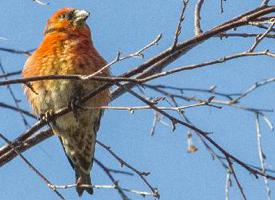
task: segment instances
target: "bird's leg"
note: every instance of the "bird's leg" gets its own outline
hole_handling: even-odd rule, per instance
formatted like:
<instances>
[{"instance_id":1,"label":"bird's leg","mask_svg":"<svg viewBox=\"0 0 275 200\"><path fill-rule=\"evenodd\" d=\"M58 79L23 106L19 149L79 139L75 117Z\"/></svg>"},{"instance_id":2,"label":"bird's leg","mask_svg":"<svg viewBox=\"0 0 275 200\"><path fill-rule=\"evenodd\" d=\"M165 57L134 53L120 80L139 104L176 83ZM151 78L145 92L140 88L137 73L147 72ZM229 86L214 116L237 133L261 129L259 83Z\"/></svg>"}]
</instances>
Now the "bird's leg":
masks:
<instances>
[{"instance_id":1,"label":"bird's leg","mask_svg":"<svg viewBox=\"0 0 275 200\"><path fill-rule=\"evenodd\" d=\"M51 126L50 123L50 119L51 121L51 122L54 126L55 122L55 120L52 120L51 119L54 114L55 114L53 109L50 109L45 112L46 113L41 113L40 116L40 120L44 120L49 126Z\"/></svg>"},{"instance_id":2,"label":"bird's leg","mask_svg":"<svg viewBox=\"0 0 275 200\"><path fill-rule=\"evenodd\" d=\"M82 183L83 185L82 177L81 176L77 178L76 181L76 186L77 188L81 187Z\"/></svg>"},{"instance_id":3,"label":"bird's leg","mask_svg":"<svg viewBox=\"0 0 275 200\"><path fill-rule=\"evenodd\" d=\"M69 107L71 108L73 113L76 120L78 120L78 116L79 112L78 114L78 109L85 110L87 110L82 106L80 104L80 97L73 97L69 103Z\"/></svg>"},{"instance_id":4,"label":"bird's leg","mask_svg":"<svg viewBox=\"0 0 275 200\"><path fill-rule=\"evenodd\" d=\"M79 186L82 184L82 177L79 177L76 181L76 185Z\"/></svg>"}]
</instances>

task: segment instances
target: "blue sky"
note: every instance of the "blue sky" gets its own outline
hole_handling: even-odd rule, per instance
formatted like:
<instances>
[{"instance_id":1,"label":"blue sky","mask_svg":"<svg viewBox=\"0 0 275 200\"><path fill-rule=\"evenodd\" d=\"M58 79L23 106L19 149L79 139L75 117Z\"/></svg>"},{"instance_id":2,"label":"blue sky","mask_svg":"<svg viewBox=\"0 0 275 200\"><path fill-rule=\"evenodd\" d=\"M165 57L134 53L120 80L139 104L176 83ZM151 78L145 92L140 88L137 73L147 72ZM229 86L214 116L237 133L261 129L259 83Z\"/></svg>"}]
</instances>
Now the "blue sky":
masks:
<instances>
[{"instance_id":1,"label":"blue sky","mask_svg":"<svg viewBox=\"0 0 275 200\"><path fill-rule=\"evenodd\" d=\"M116 75L129 70L154 55L169 47L172 42L181 6L181 0L158 1L154 0L119 0L115 1L107 0L86 0L78 1L68 0L50 1L48 6L42 6L30 0L0 1L0 36L8 40L0 40L0 47L6 47L26 50L36 48L42 39L42 34L47 18L59 8L70 7L85 9L92 13L88 21L91 28L95 46L107 61L111 61L115 58L117 51L121 51L125 55L141 48L155 38L160 33L164 34L158 46L151 48L145 55L145 60L139 59L132 59L116 65L112 66L112 73ZM155 135L151 138L150 131L153 119L153 111L136 111L133 115L126 111L109 111L105 112L98 135L98 139L111 147L119 155L139 170L152 172L148 178L152 185L158 188L162 199L180 199L201 200L224 199L225 171L218 161L213 160L198 138L194 137L194 143L199 149L198 153L190 154L186 151L187 128L178 126L175 132L161 124L157 125ZM208 88L212 85L216 85L218 91L229 92L242 92L259 80L274 77L274 62L271 58L257 57L238 59L224 64L186 72L153 81L156 84L167 84L180 87ZM213 132L212 137L234 155L251 164L259 165L255 127L255 116L250 113L230 108L217 109L208 107L187 110L187 115L195 125L206 131ZM22 160L17 158L0 169L0 198L4 200L17 199L58 199L39 177L34 174ZM52 137L23 154L52 182L59 185L70 184L74 183L74 173L70 166L56 137ZM253 44L253 39L234 38L221 40L214 38L196 48L172 64L168 68L194 64L247 50ZM224 14L220 15L219 2L206 1L202 10L202 29L206 30L246 11L251 10L259 6L261 1L226 1ZM15 138L26 129L19 114L0 108L0 132L10 139ZM236 166L237 173L249 199L262 199L266 197L264 183L261 178L257 180L243 169ZM257 91L246 99L242 104L261 108L267 108L274 109L275 105L274 85L270 85ZM0 52L0 59L7 72L21 70L27 56ZM274 133L269 131L266 125L262 122L263 142L269 168L274 167ZM192 0L186 12L180 42L193 36L193 14L194 4ZM115 175L123 187L146 191L150 191L138 177L130 177ZM120 165L103 149L97 146L96 157L111 168L120 169ZM94 165L92 172L92 179L94 184L111 184L108 178L98 166ZM115 190L102 189L95 191L93 199L116 199L120 198ZM144 105L129 95L125 95L110 104L114 106ZM23 93L21 85L12 86L22 108L30 110ZM12 102L11 97L3 86L0 90L0 102ZM78 199L77 194L74 189L60 190L67 199ZM256 50L274 49L273 40L265 40ZM234 181L230 194L231 199L242 199ZM275 121L274 113L267 114L273 123ZM128 194L133 199L144 199L140 196ZM84 194L82 200L90 199L90 195ZM148 96L153 96L149 89L145 91ZM242 27L240 31L252 30ZM201 98L207 95L196 93ZM36 121L29 119L30 125ZM196 94L187 91L188 95ZM1 146L5 143L0 141ZM275 186L272 182L271 188ZM187 101L182 104L187 105Z\"/></svg>"}]
</instances>

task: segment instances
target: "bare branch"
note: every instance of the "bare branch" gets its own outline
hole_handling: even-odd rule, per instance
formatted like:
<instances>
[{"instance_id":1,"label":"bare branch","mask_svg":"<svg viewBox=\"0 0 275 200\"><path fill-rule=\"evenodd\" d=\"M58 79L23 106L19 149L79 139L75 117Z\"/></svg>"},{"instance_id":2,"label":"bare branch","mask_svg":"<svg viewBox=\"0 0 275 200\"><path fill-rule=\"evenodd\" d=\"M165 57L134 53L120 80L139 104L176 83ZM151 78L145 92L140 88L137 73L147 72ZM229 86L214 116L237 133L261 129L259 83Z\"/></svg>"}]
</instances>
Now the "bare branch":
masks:
<instances>
[{"instance_id":1,"label":"bare branch","mask_svg":"<svg viewBox=\"0 0 275 200\"><path fill-rule=\"evenodd\" d=\"M26 163L31 170L35 172L35 174L39 176L56 195L57 193L57 195L60 199L65 200L65 199L55 188L51 187L53 184L38 170L19 152L17 150L12 144L4 135L0 133L0 137L7 143L20 158Z\"/></svg>"},{"instance_id":2,"label":"bare branch","mask_svg":"<svg viewBox=\"0 0 275 200\"><path fill-rule=\"evenodd\" d=\"M31 54L35 49L28 50L24 50L12 49L10 48L0 47L0 51L2 51L15 54L23 54L27 56L30 56Z\"/></svg>"},{"instance_id":3,"label":"bare branch","mask_svg":"<svg viewBox=\"0 0 275 200\"><path fill-rule=\"evenodd\" d=\"M53 134L51 130L49 128L48 130L39 132L39 134L37 134L32 137L26 138L28 139L16 140L19 142L13 142L12 145L16 148L18 152L22 153L32 147L46 139L52 136L53 136ZM0 148L0 167L6 164L13 159L18 155L11 147L10 145L7 145Z\"/></svg>"},{"instance_id":4,"label":"bare branch","mask_svg":"<svg viewBox=\"0 0 275 200\"><path fill-rule=\"evenodd\" d=\"M125 110L131 112L135 110L149 110L153 109L149 106L105 106L95 107L81 106L85 109L95 109L112 110ZM203 106L207 105L207 102L200 102L202 103L198 103L184 106L178 106L176 107L174 106L169 107L161 106L156 107L161 110L170 110L179 112L183 112L185 109L197 107ZM1 103L0 105L1 107Z\"/></svg>"},{"instance_id":5,"label":"bare branch","mask_svg":"<svg viewBox=\"0 0 275 200\"><path fill-rule=\"evenodd\" d=\"M225 37L223 38L234 37L238 37L249 38L253 37L253 38L258 36L259 35L261 34L251 33L220 33L220 34L215 37L219 37L221 38ZM275 39L275 34L267 34L265 37L265 38L274 39Z\"/></svg>"},{"instance_id":6,"label":"bare branch","mask_svg":"<svg viewBox=\"0 0 275 200\"><path fill-rule=\"evenodd\" d=\"M17 99L10 85L7 85L7 88L14 102L16 107L18 110L21 117L26 128L29 128L30 126L27 121L27 120L22 112L20 112L21 109L19 105L20 100ZM3 74L5 74L6 73L2 64L0 60L0 69ZM3 78L6 80L8 80L8 78L6 77Z\"/></svg>"},{"instance_id":7,"label":"bare branch","mask_svg":"<svg viewBox=\"0 0 275 200\"><path fill-rule=\"evenodd\" d=\"M10 76L19 75L21 74L21 69L20 71L16 71L8 73L1 74L0 77L1 78L6 78Z\"/></svg>"},{"instance_id":8,"label":"bare branch","mask_svg":"<svg viewBox=\"0 0 275 200\"><path fill-rule=\"evenodd\" d=\"M118 192L121 197L122 200L130 200L130 199L124 192L120 186L118 182L118 181L115 180L113 176L109 170L103 163L96 159L94 159L94 162L104 171L115 186L116 186L115 189L117 189Z\"/></svg>"},{"instance_id":9,"label":"bare branch","mask_svg":"<svg viewBox=\"0 0 275 200\"><path fill-rule=\"evenodd\" d=\"M171 103L175 102L175 106L167 107L163 106L159 106L131 90L131 88L146 81L147 81L167 75L160 72L168 65L193 48L205 41L219 34L219 33L243 26L248 25L252 22L256 22L267 15L275 11L275 6L259 8L244 14L214 28L198 35L182 43L178 43L174 49L170 47L164 51L128 72L118 77L97 77L92 74L90 78L77 76L61 77L62 76L50 77L32 77L34 80L12 80L9 82L0 82L0 84L5 85L15 83L25 83L37 80L61 79L90 80L98 80L107 82L107 83L81 98L80 102L84 102L96 95L99 92L110 87L115 84L119 87L113 94L113 100L125 92L125 90L149 106L137 107L132 107L135 109L151 109L170 120L171 124L175 127L179 124L185 126L201 137L205 144L207 144L209 148L213 149L229 160L229 164L234 171L232 164L237 164L244 168L255 176L260 175L274 181L275 177L262 172L262 170L249 165L235 157L223 148L210 137L208 133L203 131L187 121L183 121L164 111L170 109L175 110L181 107L181 106L176 105L176 98L178 97L171 96ZM41 134L36 132L48 123L42 120L38 122L30 129L17 138L12 144L19 151L20 147L22 151L33 146L33 143L25 143L25 142L35 138L37 139L41 138ZM189 99L197 102L192 105L211 105L220 103L222 105L226 105L256 113L262 116L260 112L265 112L265 110L256 109L239 105L230 105L231 100L220 102L212 97L205 99L201 99L194 97L187 97L185 100ZM1 164L12 157L8 157L14 153L14 151L10 144L0 149L0 162ZM53 120L71 111L71 109L66 107L58 111L49 121ZM122 194L123 188L117 185L119 183L108 175L116 188L121 188L119 192L122 198L126 198ZM273 53L266 51L264 52L260 52L261 55L275 57ZM181 70L189 70L187 67L191 69L199 68L198 64L179 69ZM143 51L137 51L135 55L130 55L133 57L143 57ZM259 55L259 53L249 52L245 52L247 56L254 56ZM51 130L44 135L46 136L39 141L39 142L51 136ZM151 185L152 194L158 195L158 193ZM103 167L109 174L111 174L109 169ZM122 59L119 53L116 60ZM232 173L237 182L238 182L236 174ZM129 107L120 107L120 109L129 109ZM233 55L237 58L244 55ZM266 117L267 124L271 121ZM141 178L147 174L140 174ZM214 62L225 62L222 60L220 61L211 61ZM119 162L125 165L124 160ZM123 86L120 82L126 82ZM100 109L109 109L107 107ZM182 118L183 114L179 112ZM269 33L264 36L268 37ZM159 74L152 78L155 74ZM6 108L12 109L10 106ZM217 153L215 157L219 157ZM208 63L205 65L212 65ZM181 96L183 100L185 98ZM228 59L230 60L230 55Z\"/></svg>"},{"instance_id":10,"label":"bare branch","mask_svg":"<svg viewBox=\"0 0 275 200\"><path fill-rule=\"evenodd\" d=\"M273 21L270 25L268 29L262 34L256 37L256 39L254 43L251 48L250 48L248 52L253 52L259 44L266 36L267 35L270 33L275 23L275 19L271 20Z\"/></svg>"},{"instance_id":11,"label":"bare branch","mask_svg":"<svg viewBox=\"0 0 275 200\"><path fill-rule=\"evenodd\" d=\"M217 108L222 108L218 105L222 105L231 107L237 109L239 109L244 111L253 112L253 114L257 113L263 116L265 116L264 112L274 112L274 110L272 109L267 109L251 107L241 105L237 105L238 102L237 101L234 105L231 98L230 101L226 101L215 99L211 99L211 101L208 100L210 99L204 99L193 96L185 96L181 94L180 95L171 93L159 88L152 86L154 87L150 87L149 85L149 88L154 90L164 95L169 98L171 98L174 102L176 98L177 99L182 99L188 102L191 101L197 102L200 103L204 102L207 103L208 106L211 106ZM242 93L241 93L236 96L238 96L242 95ZM273 126L271 122L269 125Z\"/></svg>"},{"instance_id":12,"label":"bare branch","mask_svg":"<svg viewBox=\"0 0 275 200\"><path fill-rule=\"evenodd\" d=\"M200 14L202 6L204 2L204 0L198 0L195 8L194 19L194 31L196 36L200 35L203 32L201 28L201 16Z\"/></svg>"},{"instance_id":13,"label":"bare branch","mask_svg":"<svg viewBox=\"0 0 275 200\"><path fill-rule=\"evenodd\" d=\"M0 81L0 86L15 84L27 84L30 82L32 82L44 80L83 80L81 81L94 80L104 82L124 82L122 81L131 82L137 83L141 81L133 78L117 77L111 77L113 76L107 77L103 76L77 75L47 75L45 76L36 76L25 78L21 78L8 80L4 81Z\"/></svg>"},{"instance_id":14,"label":"bare branch","mask_svg":"<svg viewBox=\"0 0 275 200\"><path fill-rule=\"evenodd\" d=\"M256 115L256 133L257 139L258 153L261 166L263 174L264 173L266 173L266 168L265 170L266 161L265 163L266 158L263 152L263 150L261 138L262 137L260 129L259 115L257 113ZM264 179L266 189L267 197L268 200L271 200L271 191L269 185L268 179L265 177L263 177Z\"/></svg>"},{"instance_id":15,"label":"bare branch","mask_svg":"<svg viewBox=\"0 0 275 200\"><path fill-rule=\"evenodd\" d=\"M55 185L54 187L57 189L66 189L78 187L88 188L92 188L91 187L95 189L116 189L117 187L118 186L114 184L112 185L85 185L70 184L66 185ZM155 195L151 192L139 191L134 189L124 188L121 187L121 191L122 189L123 191L135 194L140 195L143 197L147 196L151 196Z\"/></svg>"},{"instance_id":16,"label":"bare branch","mask_svg":"<svg viewBox=\"0 0 275 200\"><path fill-rule=\"evenodd\" d=\"M224 2L227 0L220 0L220 13L222 14L224 11Z\"/></svg>"},{"instance_id":17,"label":"bare branch","mask_svg":"<svg viewBox=\"0 0 275 200\"><path fill-rule=\"evenodd\" d=\"M264 120L272 132L274 130L274 126L267 116L263 114L261 115L259 112L258 114L262 116Z\"/></svg>"},{"instance_id":18,"label":"bare branch","mask_svg":"<svg viewBox=\"0 0 275 200\"><path fill-rule=\"evenodd\" d=\"M273 17L265 17L259 18L256 20L249 22L249 25L254 26L261 29L267 30L269 27L264 24L270 24L270 20L273 20L275 17L275 16L271 16ZM275 28L271 28L271 32L273 33L275 32Z\"/></svg>"},{"instance_id":19,"label":"bare branch","mask_svg":"<svg viewBox=\"0 0 275 200\"><path fill-rule=\"evenodd\" d=\"M70 106L68 106L58 111L50 117L46 120L48 121L43 120L43 119L37 122L28 130L20 136L15 140L13 141L13 145L15 146L23 142L27 139L33 135L40 129L44 126L46 125L53 120L67 113L72 111L72 107ZM106 84L102 86L101 86L87 94L81 98L79 99L79 103L85 102L91 98L95 96L95 95L111 86L111 84ZM0 155L4 155L10 151L11 149L9 145L2 147L0 151L1 152Z\"/></svg>"},{"instance_id":20,"label":"bare branch","mask_svg":"<svg viewBox=\"0 0 275 200\"><path fill-rule=\"evenodd\" d=\"M8 85L13 84L25 83L25 84L29 82L45 80L56 80L60 79L75 80L81 80L85 81L88 80L93 80L106 82L106 81L115 83L116 82L120 82L124 81L126 82L141 83L145 82L161 77L176 73L182 71L191 70L211 65L223 63L230 60L243 57L256 56L267 56L275 58L275 54L266 50L267 51L255 52L244 52L228 56L227 56L210 61L198 64L185 66L181 67L177 67L171 70L154 74L150 76L150 75L143 78L126 78L121 76L115 77L94 76L90 75L86 76L82 75L59 75L37 76L33 77L18 79L8 80L4 81L0 81L0 86ZM115 90L115 97L117 92Z\"/></svg>"},{"instance_id":21,"label":"bare branch","mask_svg":"<svg viewBox=\"0 0 275 200\"><path fill-rule=\"evenodd\" d=\"M238 102L245 97L254 91L258 88L266 85L271 83L275 81L275 77L274 77L261 81L259 81L254 84L248 89L238 97L231 101L232 104Z\"/></svg>"},{"instance_id":22,"label":"bare branch","mask_svg":"<svg viewBox=\"0 0 275 200\"><path fill-rule=\"evenodd\" d=\"M231 29L246 25L251 21L275 11L275 6L271 6L266 8L258 8L252 11L246 13L229 21L217 26L212 29L201 34L186 41L182 43L178 44L176 48L172 50L169 48L162 52L157 56L156 56L139 66L128 72L121 76L130 77L134 75L141 74L136 78L143 78L149 76L153 74L161 71L168 65L193 48L205 41L221 32L225 32ZM113 100L124 93L124 90L121 88L114 91L113 96ZM125 85L129 88L134 87L134 84L130 83Z\"/></svg>"},{"instance_id":23,"label":"bare branch","mask_svg":"<svg viewBox=\"0 0 275 200\"><path fill-rule=\"evenodd\" d=\"M245 200L247 199L242 186L237 176L233 167L233 164L229 157L226 156L226 158L228 162L228 167L230 171L230 173L232 173L234 178L241 193L243 199Z\"/></svg>"},{"instance_id":24,"label":"bare branch","mask_svg":"<svg viewBox=\"0 0 275 200\"><path fill-rule=\"evenodd\" d=\"M189 0L182 0L182 5L183 3L182 7L178 23L175 34L174 39L173 46L172 44L172 49L176 47L178 42L178 39L181 33L182 28L182 24L184 20L185 17L184 16L185 11L189 2Z\"/></svg>"},{"instance_id":25,"label":"bare branch","mask_svg":"<svg viewBox=\"0 0 275 200\"><path fill-rule=\"evenodd\" d=\"M145 77L145 78L137 80L141 82L146 82L153 79L165 76L176 73L182 71L191 70L207 66L217 64L223 63L230 60L243 57L254 56L267 56L274 57L275 59L275 54L268 51L264 51L260 52L244 52L228 56L223 57L215 60L202 63L193 65L191 65L180 67L175 68L171 70L153 74L153 75ZM0 84L1 86L1 81Z\"/></svg>"},{"instance_id":26,"label":"bare branch","mask_svg":"<svg viewBox=\"0 0 275 200\"><path fill-rule=\"evenodd\" d=\"M45 5L49 5L48 1L47 3L45 3L39 0L34 0L32 1L37 3L37 4L45 6Z\"/></svg>"},{"instance_id":27,"label":"bare branch","mask_svg":"<svg viewBox=\"0 0 275 200\"><path fill-rule=\"evenodd\" d=\"M150 135L153 136L154 136L157 124L159 121L160 120L159 115L158 113L154 111L154 115L151 129L150 130Z\"/></svg>"},{"instance_id":28,"label":"bare branch","mask_svg":"<svg viewBox=\"0 0 275 200\"><path fill-rule=\"evenodd\" d=\"M270 0L262 0L261 6L268 6L268 4Z\"/></svg>"},{"instance_id":29,"label":"bare branch","mask_svg":"<svg viewBox=\"0 0 275 200\"><path fill-rule=\"evenodd\" d=\"M240 93L229 93L217 92L216 90L216 86L214 85L209 87L209 89L192 88L178 87L166 85L156 85L146 84L142 84L143 86L148 87L154 89L169 89L179 91L182 95L184 91L191 91L196 92L207 93L212 94L216 96L220 96L225 98L229 100L233 100L234 95L235 96L239 96L242 94Z\"/></svg>"},{"instance_id":30,"label":"bare branch","mask_svg":"<svg viewBox=\"0 0 275 200\"><path fill-rule=\"evenodd\" d=\"M226 173L225 189L225 200L229 200L229 188L230 188L232 183L231 182L231 174L230 170L227 170Z\"/></svg>"},{"instance_id":31,"label":"bare branch","mask_svg":"<svg viewBox=\"0 0 275 200\"><path fill-rule=\"evenodd\" d=\"M11 105L1 102L0 103L0 107L16 111L17 112L21 112L23 114L33 118L36 118L34 115L29 112L25 110Z\"/></svg>"},{"instance_id":32,"label":"bare branch","mask_svg":"<svg viewBox=\"0 0 275 200\"><path fill-rule=\"evenodd\" d=\"M150 183L146 180L145 176L147 176L151 173L145 172L141 172L126 162L122 159L116 154L111 150L111 148L105 145L99 141L97 139L97 144L98 144L110 153L121 165L121 166L125 166L130 169L137 174L150 189L152 192L154 197L159 198L160 196L157 189L152 187Z\"/></svg>"},{"instance_id":33,"label":"bare branch","mask_svg":"<svg viewBox=\"0 0 275 200\"><path fill-rule=\"evenodd\" d=\"M152 107L155 110L160 113L167 118L174 124L180 124L198 133L199 134L209 142L218 150L223 154L224 154L226 158L230 160L231 163L233 161L244 168L251 173L256 176L258 175L263 176L272 180L275 180L275 177L271 175L263 173L260 170L252 168L251 166L246 165L246 163L245 163L234 156L228 152L224 149L212 139L208 136L208 133L203 131L200 129L196 127L191 124L185 122L176 118L164 111L160 110L152 103L135 92L117 83L117 85L124 88L129 93L138 99Z\"/></svg>"},{"instance_id":34,"label":"bare branch","mask_svg":"<svg viewBox=\"0 0 275 200\"><path fill-rule=\"evenodd\" d=\"M127 59L138 57L144 58L144 52L153 46L158 44L158 43L162 37L162 34L159 34L154 40L139 50L126 56L122 57L120 52L118 52L117 57L111 62L101 68L97 71L90 75L85 78L88 79L90 78L88 77L92 77L97 75L111 66L118 62L120 62Z\"/></svg>"}]
</instances>

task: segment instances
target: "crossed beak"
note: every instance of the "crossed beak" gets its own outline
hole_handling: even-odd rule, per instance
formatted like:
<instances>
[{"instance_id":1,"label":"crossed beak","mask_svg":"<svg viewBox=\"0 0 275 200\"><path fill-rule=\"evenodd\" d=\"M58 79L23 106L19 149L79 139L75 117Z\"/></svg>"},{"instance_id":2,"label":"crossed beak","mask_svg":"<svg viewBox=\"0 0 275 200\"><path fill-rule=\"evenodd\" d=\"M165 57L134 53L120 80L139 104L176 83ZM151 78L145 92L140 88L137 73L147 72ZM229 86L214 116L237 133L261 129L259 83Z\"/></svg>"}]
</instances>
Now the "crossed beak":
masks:
<instances>
[{"instance_id":1,"label":"crossed beak","mask_svg":"<svg viewBox=\"0 0 275 200\"><path fill-rule=\"evenodd\" d=\"M91 14L87 11L83 10L75 10L74 13L75 22L78 23L82 23L86 21L86 20L90 15Z\"/></svg>"}]
</instances>

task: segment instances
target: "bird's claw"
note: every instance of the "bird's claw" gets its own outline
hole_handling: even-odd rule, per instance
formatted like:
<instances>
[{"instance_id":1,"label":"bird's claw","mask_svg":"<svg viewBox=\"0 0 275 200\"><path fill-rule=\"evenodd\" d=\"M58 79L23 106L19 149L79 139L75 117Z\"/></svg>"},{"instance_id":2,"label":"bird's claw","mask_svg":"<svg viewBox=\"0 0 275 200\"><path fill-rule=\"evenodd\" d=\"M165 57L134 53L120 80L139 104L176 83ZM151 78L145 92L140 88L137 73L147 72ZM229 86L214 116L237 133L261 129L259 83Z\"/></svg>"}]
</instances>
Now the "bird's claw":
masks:
<instances>
[{"instance_id":1,"label":"bird's claw","mask_svg":"<svg viewBox=\"0 0 275 200\"><path fill-rule=\"evenodd\" d=\"M81 106L80 103L80 98L78 97L74 97L69 103L69 107L71 108L73 113L76 120L78 119L78 109L87 110Z\"/></svg>"},{"instance_id":2,"label":"bird's claw","mask_svg":"<svg viewBox=\"0 0 275 200\"><path fill-rule=\"evenodd\" d=\"M51 109L45 112L46 113L41 113L40 115L40 119L47 122L48 124L50 120L54 114L54 110Z\"/></svg>"},{"instance_id":3,"label":"bird's claw","mask_svg":"<svg viewBox=\"0 0 275 200\"><path fill-rule=\"evenodd\" d=\"M82 184L82 178L80 176L76 181L76 185L79 186Z\"/></svg>"}]
</instances>

